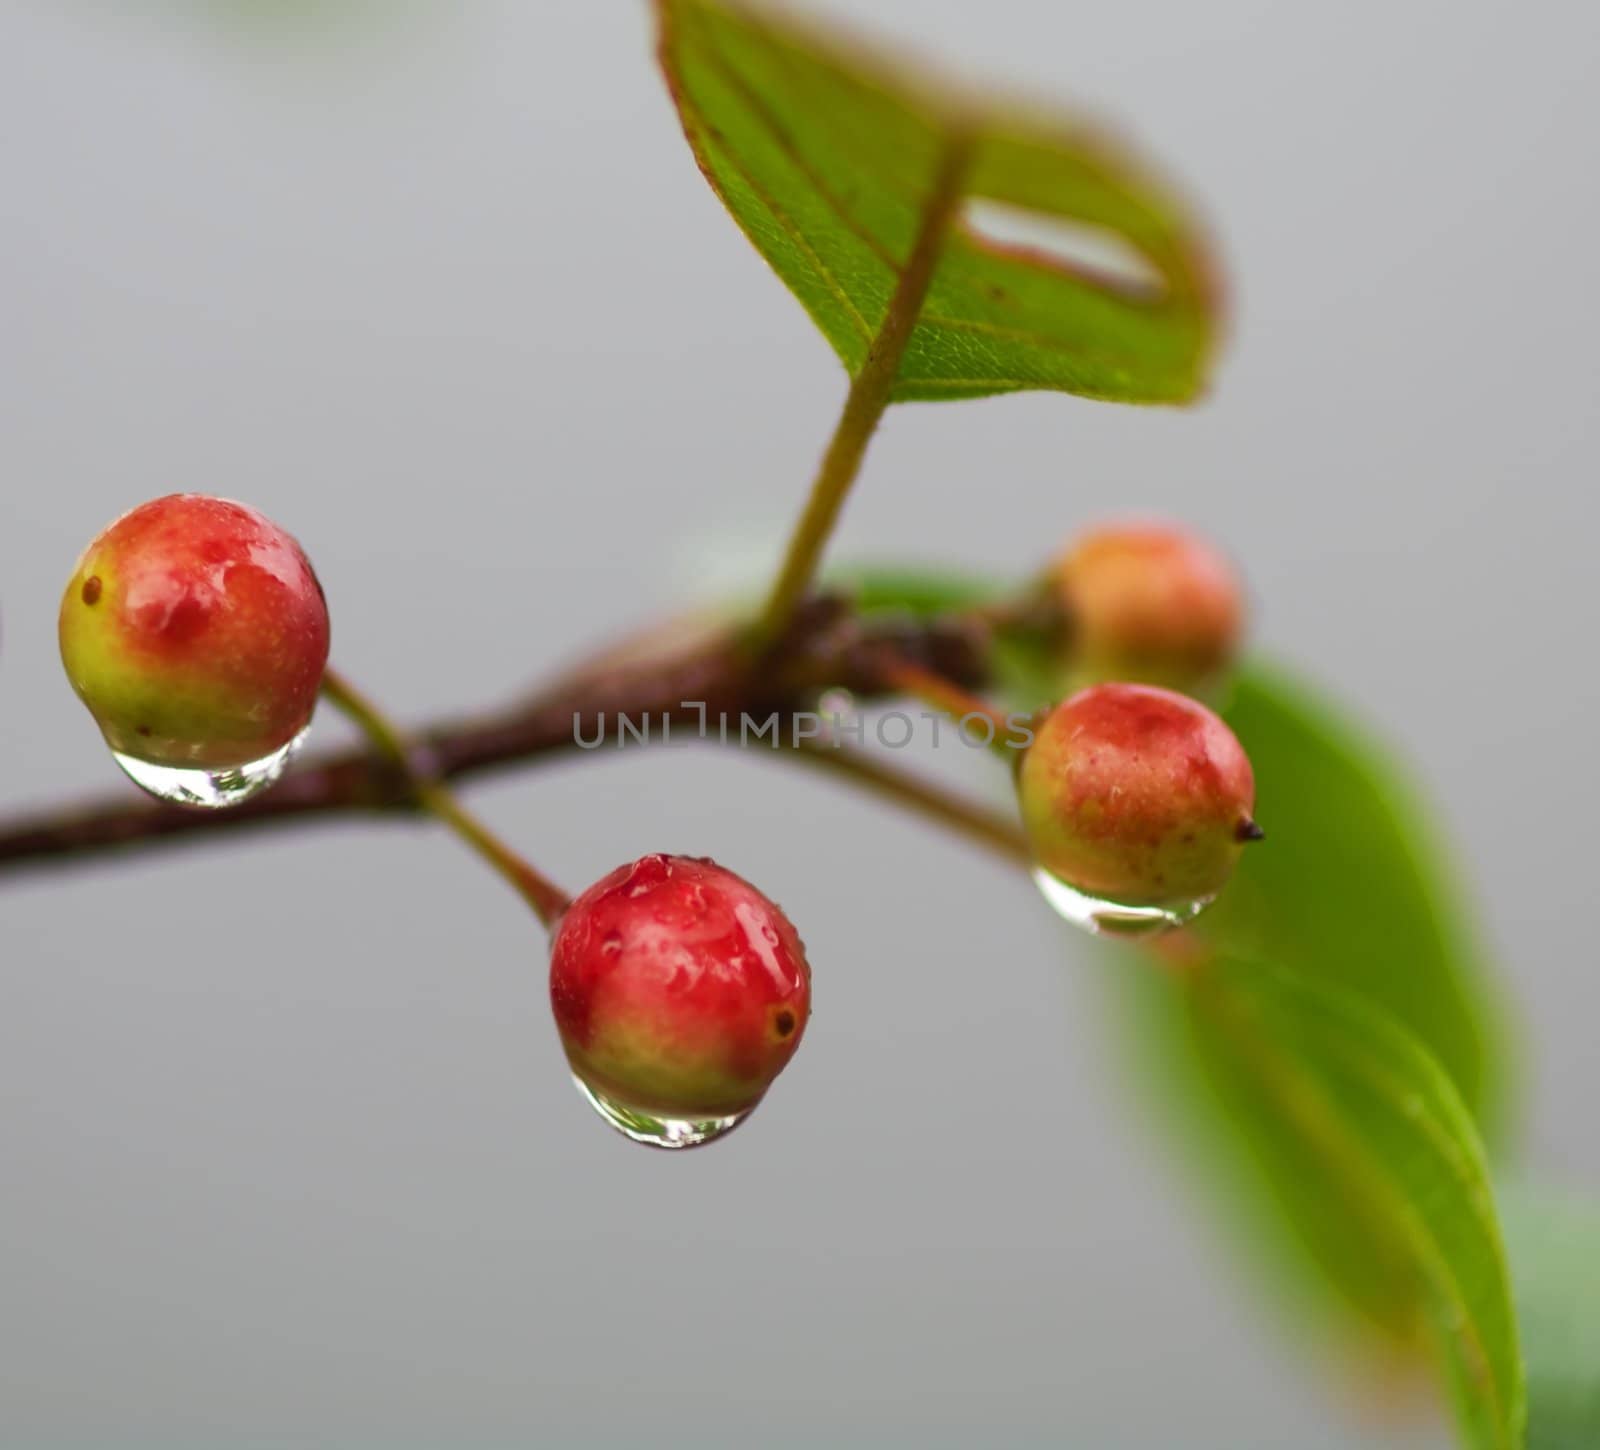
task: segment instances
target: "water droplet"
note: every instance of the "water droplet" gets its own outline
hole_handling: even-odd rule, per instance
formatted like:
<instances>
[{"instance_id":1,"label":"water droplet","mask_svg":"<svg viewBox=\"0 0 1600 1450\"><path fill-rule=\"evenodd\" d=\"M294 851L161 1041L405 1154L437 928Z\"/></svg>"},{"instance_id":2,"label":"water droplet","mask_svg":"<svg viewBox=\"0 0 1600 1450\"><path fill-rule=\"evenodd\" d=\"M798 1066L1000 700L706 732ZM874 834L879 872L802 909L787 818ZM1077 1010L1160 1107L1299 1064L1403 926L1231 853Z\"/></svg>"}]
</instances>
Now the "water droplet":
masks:
<instances>
[{"instance_id":1,"label":"water droplet","mask_svg":"<svg viewBox=\"0 0 1600 1450\"><path fill-rule=\"evenodd\" d=\"M284 747L261 759L241 765L223 768L179 767L149 762L117 751L111 752L116 763L137 785L160 800L188 807L204 809L221 809L238 805L263 792L278 781L308 734L307 729Z\"/></svg>"},{"instance_id":2,"label":"water droplet","mask_svg":"<svg viewBox=\"0 0 1600 1450\"><path fill-rule=\"evenodd\" d=\"M681 1150L705 1145L726 1135L747 1118L753 1109L725 1116L695 1119L663 1117L623 1105L574 1076L573 1081L584 1098L609 1125L635 1143L667 1150Z\"/></svg>"},{"instance_id":3,"label":"water droplet","mask_svg":"<svg viewBox=\"0 0 1600 1450\"><path fill-rule=\"evenodd\" d=\"M859 722L859 710L855 696L850 691L840 688L826 690L819 698L817 704L817 713L820 717L823 729L821 739L827 742L838 743L845 731L854 732Z\"/></svg>"},{"instance_id":4,"label":"water droplet","mask_svg":"<svg viewBox=\"0 0 1600 1450\"><path fill-rule=\"evenodd\" d=\"M837 716L847 719L853 717L857 709L856 697L848 690L841 688L833 688L826 691L819 697L818 712L826 717Z\"/></svg>"},{"instance_id":5,"label":"water droplet","mask_svg":"<svg viewBox=\"0 0 1600 1450\"><path fill-rule=\"evenodd\" d=\"M1031 875L1045 900L1061 918L1093 935L1130 937L1152 935L1188 924L1201 914L1215 897L1156 904L1130 904L1091 895L1072 886L1041 867L1035 867Z\"/></svg>"}]
</instances>

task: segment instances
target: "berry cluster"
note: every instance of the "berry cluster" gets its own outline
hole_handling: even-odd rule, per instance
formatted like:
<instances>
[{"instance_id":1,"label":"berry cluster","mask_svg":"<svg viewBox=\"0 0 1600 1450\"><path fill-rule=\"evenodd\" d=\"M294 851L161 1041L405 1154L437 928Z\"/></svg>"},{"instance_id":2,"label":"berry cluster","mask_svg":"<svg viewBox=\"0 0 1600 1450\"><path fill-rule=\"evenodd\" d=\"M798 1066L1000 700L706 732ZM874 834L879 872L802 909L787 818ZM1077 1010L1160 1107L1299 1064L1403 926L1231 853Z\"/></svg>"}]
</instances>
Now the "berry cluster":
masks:
<instances>
[{"instance_id":1,"label":"berry cluster","mask_svg":"<svg viewBox=\"0 0 1600 1450\"><path fill-rule=\"evenodd\" d=\"M288 533L249 507L204 495L175 495L150 501L111 524L84 552L62 598L58 633L66 672L123 771L152 794L182 807L233 807L275 783L308 729L319 694L345 710L409 781L417 803L452 826L520 889L551 930L550 993L556 1028L579 1087L605 1119L632 1139L664 1147L696 1146L729 1132L757 1106L800 1045L810 1014L811 976L801 939L781 909L746 881L708 859L651 853L617 869L569 901L432 779L381 715L327 669L330 634L326 597L304 552ZM1096 931L1178 926L1223 889L1246 843L1257 838L1251 764L1227 725L1192 694L1217 689L1235 652L1243 611L1237 578L1210 546L1176 529L1137 525L1099 530L1077 541L1049 577L1065 644L1061 669L1073 692L1035 720L1034 738L1015 770L1021 820L1044 892L1065 915ZM927 686L945 709L991 708L942 680Z\"/></svg>"}]
</instances>

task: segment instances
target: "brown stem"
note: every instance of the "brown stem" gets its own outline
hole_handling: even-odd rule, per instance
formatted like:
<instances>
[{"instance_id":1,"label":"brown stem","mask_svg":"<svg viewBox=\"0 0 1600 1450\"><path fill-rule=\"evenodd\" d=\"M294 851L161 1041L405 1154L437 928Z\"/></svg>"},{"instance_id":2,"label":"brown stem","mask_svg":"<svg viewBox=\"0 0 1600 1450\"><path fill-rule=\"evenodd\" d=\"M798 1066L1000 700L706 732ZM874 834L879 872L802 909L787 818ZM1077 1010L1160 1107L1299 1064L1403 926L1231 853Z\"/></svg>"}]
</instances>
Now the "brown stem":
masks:
<instances>
[{"instance_id":1,"label":"brown stem","mask_svg":"<svg viewBox=\"0 0 1600 1450\"><path fill-rule=\"evenodd\" d=\"M892 767L857 750L820 744L811 744L780 752L781 757L807 767L840 775L872 794L908 810L983 847L1009 863L1026 867L1032 864L1032 852L1021 829L1008 817L948 792L920 776Z\"/></svg>"},{"instance_id":2,"label":"brown stem","mask_svg":"<svg viewBox=\"0 0 1600 1450\"><path fill-rule=\"evenodd\" d=\"M1020 740L1005 712L931 669L887 652L881 666L885 681L900 691L929 705L948 717L964 730L969 720L980 719L988 724L987 744L998 756L1013 764L1017 759L1016 751Z\"/></svg>"},{"instance_id":3,"label":"brown stem","mask_svg":"<svg viewBox=\"0 0 1600 1450\"><path fill-rule=\"evenodd\" d=\"M665 719L680 740L720 714L790 717L821 689L840 685L866 700L896 693L881 676L878 663L886 647L975 688L987 677L986 634L961 615L924 623L897 620L887 625L856 619L835 599L808 603L769 658L754 669L737 646L738 629L719 630L673 650L653 640L649 653L614 650L518 706L494 714L441 722L407 734L408 753L429 778L450 782L578 751L578 741L619 743L621 718L651 723L658 738ZM199 842L242 831L380 812L417 812L419 803L408 773L370 746L305 759L270 791L230 811L198 813L123 794L0 822L0 873L88 861L117 849L187 841Z\"/></svg>"}]
</instances>

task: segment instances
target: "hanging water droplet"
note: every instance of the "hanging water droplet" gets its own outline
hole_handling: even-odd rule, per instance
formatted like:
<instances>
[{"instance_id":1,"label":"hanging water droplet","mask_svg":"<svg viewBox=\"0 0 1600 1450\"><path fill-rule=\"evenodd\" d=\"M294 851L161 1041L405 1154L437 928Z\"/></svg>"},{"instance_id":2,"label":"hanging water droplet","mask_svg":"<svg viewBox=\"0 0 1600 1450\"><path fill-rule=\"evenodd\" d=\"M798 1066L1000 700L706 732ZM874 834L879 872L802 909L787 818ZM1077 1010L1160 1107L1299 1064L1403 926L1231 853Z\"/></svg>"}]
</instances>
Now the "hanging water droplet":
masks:
<instances>
[{"instance_id":1,"label":"hanging water droplet","mask_svg":"<svg viewBox=\"0 0 1600 1450\"><path fill-rule=\"evenodd\" d=\"M635 1143L668 1150L678 1150L702 1146L725 1136L748 1117L753 1108L729 1115L704 1118L680 1118L661 1116L624 1105L591 1086L575 1075L573 1081L584 1098L609 1125Z\"/></svg>"},{"instance_id":2,"label":"hanging water droplet","mask_svg":"<svg viewBox=\"0 0 1600 1450\"><path fill-rule=\"evenodd\" d=\"M220 768L182 767L153 763L113 750L112 757L133 782L156 798L173 804L202 809L220 809L239 805L274 785L280 778L309 733L309 727L289 743L266 757L242 765Z\"/></svg>"},{"instance_id":3,"label":"hanging water droplet","mask_svg":"<svg viewBox=\"0 0 1600 1450\"><path fill-rule=\"evenodd\" d=\"M1041 867L1034 867L1032 876L1045 900L1061 918L1093 935L1120 936L1140 936L1151 935L1186 925L1200 915L1214 901L1214 897L1154 904L1129 904L1085 893Z\"/></svg>"}]
</instances>

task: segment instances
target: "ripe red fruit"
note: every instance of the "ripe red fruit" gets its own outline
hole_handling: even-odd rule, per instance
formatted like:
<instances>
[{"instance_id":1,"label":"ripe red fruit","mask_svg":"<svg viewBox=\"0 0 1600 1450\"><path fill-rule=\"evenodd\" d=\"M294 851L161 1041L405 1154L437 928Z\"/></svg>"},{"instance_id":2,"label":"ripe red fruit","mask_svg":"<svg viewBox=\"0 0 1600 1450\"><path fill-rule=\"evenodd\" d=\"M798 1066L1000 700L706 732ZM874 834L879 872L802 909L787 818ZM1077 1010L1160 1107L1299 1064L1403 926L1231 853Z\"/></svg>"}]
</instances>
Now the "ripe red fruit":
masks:
<instances>
[{"instance_id":1,"label":"ripe red fruit","mask_svg":"<svg viewBox=\"0 0 1600 1450\"><path fill-rule=\"evenodd\" d=\"M288 745L308 725L330 648L326 599L297 541L264 516L238 503L201 495L172 495L145 503L111 524L84 552L64 594L59 617L60 646L66 673L116 753L159 766L223 769L255 763Z\"/></svg>"},{"instance_id":2,"label":"ripe red fruit","mask_svg":"<svg viewBox=\"0 0 1600 1450\"><path fill-rule=\"evenodd\" d=\"M810 972L800 938L781 910L747 882L709 860L656 854L617 869L577 897L558 924L552 948L550 987L556 1024L574 1073L605 1116L630 1136L665 1146L688 1146L724 1131L756 1105L791 1058L803 1035L810 1009Z\"/></svg>"},{"instance_id":3,"label":"ripe red fruit","mask_svg":"<svg viewBox=\"0 0 1600 1450\"><path fill-rule=\"evenodd\" d=\"M1245 611L1241 584L1230 562L1208 541L1179 527L1151 522L1105 526L1080 536L1054 569L1056 586L1072 630L1073 676L1080 681L1131 680L1182 689L1199 688L1229 664L1238 648Z\"/></svg>"},{"instance_id":4,"label":"ripe red fruit","mask_svg":"<svg viewBox=\"0 0 1600 1450\"><path fill-rule=\"evenodd\" d=\"M1208 901L1228 882L1244 843L1261 836L1252 819L1255 790L1251 764L1234 734L1220 718L1191 698L1147 685L1108 684L1090 687L1057 706L1040 725L1019 769L1018 784L1022 817L1040 867L1087 897L1131 905L1179 905Z\"/></svg>"}]
</instances>

